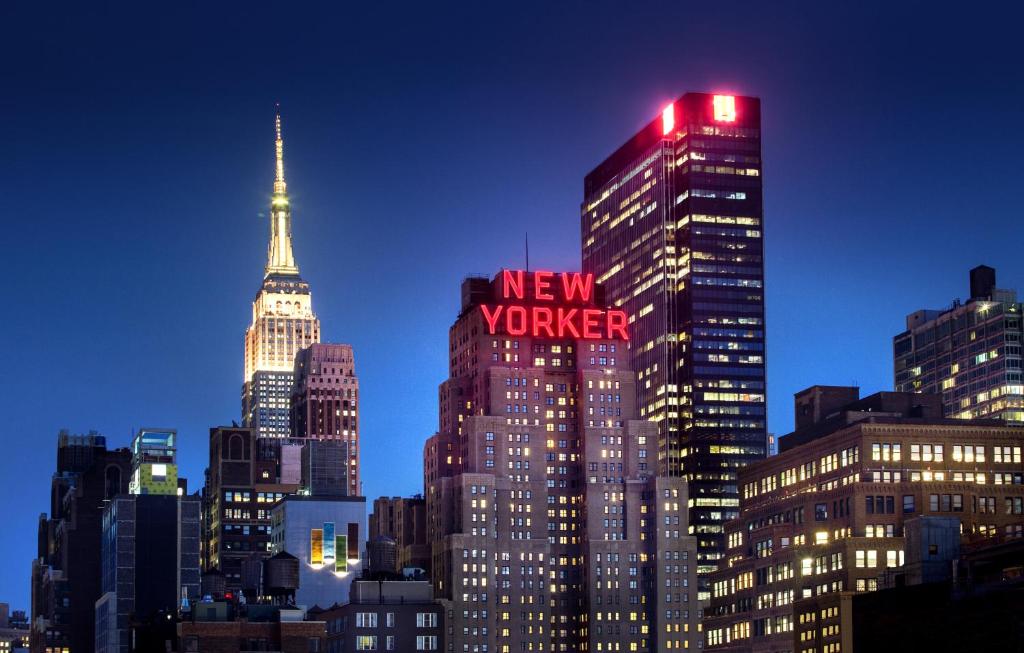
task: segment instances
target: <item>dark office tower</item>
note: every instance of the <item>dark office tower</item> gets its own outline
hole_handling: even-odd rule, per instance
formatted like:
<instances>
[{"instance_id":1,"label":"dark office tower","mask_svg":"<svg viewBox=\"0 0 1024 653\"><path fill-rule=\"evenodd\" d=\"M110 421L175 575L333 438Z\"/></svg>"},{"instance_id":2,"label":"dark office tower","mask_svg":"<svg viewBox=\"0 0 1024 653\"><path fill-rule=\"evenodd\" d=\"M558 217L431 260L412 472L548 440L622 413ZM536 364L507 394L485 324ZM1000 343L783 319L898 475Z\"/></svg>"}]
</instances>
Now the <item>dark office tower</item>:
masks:
<instances>
[{"instance_id":1,"label":"dark office tower","mask_svg":"<svg viewBox=\"0 0 1024 653\"><path fill-rule=\"evenodd\" d=\"M75 653L92 651L94 644L94 604L101 595L100 551L102 515L105 502L127 491L131 470L129 449L107 450L105 437L97 434L74 435L62 430L58 437L56 473L52 477L50 515L40 517L38 538L39 550L32 569L32 625L29 644L33 652L57 651Z\"/></svg>"},{"instance_id":2,"label":"dark office tower","mask_svg":"<svg viewBox=\"0 0 1024 653\"><path fill-rule=\"evenodd\" d=\"M355 374L353 350L349 344L315 343L297 352L294 363L294 382L291 395L291 436L301 441L316 440L328 440L345 443L346 458L339 463L345 468L339 472L347 477L346 495L357 496L361 494L359 469L359 422L357 413L359 394L358 379Z\"/></svg>"},{"instance_id":3,"label":"dark office tower","mask_svg":"<svg viewBox=\"0 0 1024 653\"><path fill-rule=\"evenodd\" d=\"M357 496L350 492L347 473L348 443L340 440L309 440L302 445L301 464L302 494L321 497Z\"/></svg>"},{"instance_id":4,"label":"dark office tower","mask_svg":"<svg viewBox=\"0 0 1024 653\"><path fill-rule=\"evenodd\" d=\"M957 300L945 310L919 310L906 316L906 330L893 338L895 390L901 392L916 392L942 395L945 416L964 419L997 418L1015 424L1024 423L1024 370L1022 366L1022 343L1024 336L1023 306L1017 299L1016 291L996 288L995 269L979 265L970 271L970 298L965 304Z\"/></svg>"},{"instance_id":5,"label":"dark office tower","mask_svg":"<svg viewBox=\"0 0 1024 653\"><path fill-rule=\"evenodd\" d=\"M106 503L103 519L101 567L103 579L103 594L95 605L95 652L100 653L127 653L134 650L132 629L147 629L176 614L183 600L194 602L199 599L200 583L200 499L196 496L178 496L174 494L123 494Z\"/></svg>"},{"instance_id":6,"label":"dark office tower","mask_svg":"<svg viewBox=\"0 0 1024 653\"><path fill-rule=\"evenodd\" d=\"M684 476L689 484L691 532L699 538L700 573L712 572L724 555L723 524L738 515L737 469L766 456L764 290L760 116L759 98L689 92L665 108L663 112L586 176L581 216L583 272L593 273L606 290L606 300L633 316L629 356L637 376L639 415L659 425L659 472Z\"/></svg>"},{"instance_id":7,"label":"dark office tower","mask_svg":"<svg viewBox=\"0 0 1024 653\"><path fill-rule=\"evenodd\" d=\"M199 496L181 496L177 476L175 430L146 428L139 431L132 442L131 480L128 491L104 502L102 517L101 554L96 563L102 573L102 595L95 603L95 652L100 653L126 653L140 649L136 630L149 632L162 630L167 619L176 614L183 600L197 601L200 589L200 524L201 502Z\"/></svg>"}]
</instances>

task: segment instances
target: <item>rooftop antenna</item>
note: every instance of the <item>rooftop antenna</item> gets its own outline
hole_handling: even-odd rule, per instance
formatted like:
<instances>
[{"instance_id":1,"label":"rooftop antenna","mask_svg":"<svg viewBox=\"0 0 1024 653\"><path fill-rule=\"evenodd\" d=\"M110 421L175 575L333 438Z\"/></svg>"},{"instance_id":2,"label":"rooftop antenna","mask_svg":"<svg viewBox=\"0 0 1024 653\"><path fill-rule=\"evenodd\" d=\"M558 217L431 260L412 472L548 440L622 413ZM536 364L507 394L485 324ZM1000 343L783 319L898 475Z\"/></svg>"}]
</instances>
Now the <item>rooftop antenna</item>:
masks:
<instances>
[{"instance_id":1,"label":"rooftop antenna","mask_svg":"<svg viewBox=\"0 0 1024 653\"><path fill-rule=\"evenodd\" d=\"M528 231L525 234L525 260L526 272L529 272L529 252Z\"/></svg>"}]
</instances>

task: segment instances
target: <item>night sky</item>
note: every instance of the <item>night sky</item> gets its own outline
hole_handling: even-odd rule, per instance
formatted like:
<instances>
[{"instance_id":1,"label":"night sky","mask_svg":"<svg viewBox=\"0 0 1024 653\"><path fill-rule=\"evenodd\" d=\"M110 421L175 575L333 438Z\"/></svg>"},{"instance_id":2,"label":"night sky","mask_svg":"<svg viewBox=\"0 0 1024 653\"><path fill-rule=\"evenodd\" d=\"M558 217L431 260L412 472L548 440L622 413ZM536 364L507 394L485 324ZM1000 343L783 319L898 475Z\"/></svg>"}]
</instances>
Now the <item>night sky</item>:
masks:
<instances>
[{"instance_id":1,"label":"night sky","mask_svg":"<svg viewBox=\"0 0 1024 653\"><path fill-rule=\"evenodd\" d=\"M523 264L523 234L529 231L531 266L560 270L579 269L579 203L584 175L675 97L688 90L730 92L762 97L770 430L782 434L792 429L791 394L811 384L859 384L865 393L891 388L891 338L915 308L944 306L967 293L967 270L981 262L997 268L1000 287L1023 288L1021 189L1023 90L1018 9L975 3L952 12L933 2L863 4L843 10L828 3L614 3L366 3L315 9L311 3L135 3L131 4L7 2L0 9L0 178L5 295L0 316L0 487L6 503L0 541L0 600L27 610L38 515L47 510L57 431L100 431L119 447L142 425L179 429L181 474L198 490L207 458L208 428L239 419L243 337L264 267L273 166L273 103L281 102L296 255L322 324L323 341L352 343L362 390L363 475L366 496L409 494L422 489L421 443L437 428L437 385L447 376L447 329L456 316L462 277Z\"/></svg>"}]
</instances>

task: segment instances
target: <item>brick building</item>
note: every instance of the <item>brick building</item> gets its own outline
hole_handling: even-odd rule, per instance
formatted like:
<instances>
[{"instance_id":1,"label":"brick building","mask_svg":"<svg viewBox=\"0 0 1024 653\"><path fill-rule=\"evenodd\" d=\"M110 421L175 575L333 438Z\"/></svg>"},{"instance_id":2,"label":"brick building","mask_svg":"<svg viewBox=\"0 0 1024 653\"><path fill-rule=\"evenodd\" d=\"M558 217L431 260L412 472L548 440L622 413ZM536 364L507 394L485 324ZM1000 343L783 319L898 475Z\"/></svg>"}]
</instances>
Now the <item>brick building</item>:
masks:
<instances>
[{"instance_id":1,"label":"brick building","mask_svg":"<svg viewBox=\"0 0 1024 653\"><path fill-rule=\"evenodd\" d=\"M430 571L430 545L427 539L426 528L426 501L422 495L410 497L380 497L374 500L372 513L369 520L369 539L373 539L382 536L390 538L396 543L396 573L410 567Z\"/></svg>"},{"instance_id":2,"label":"brick building","mask_svg":"<svg viewBox=\"0 0 1024 653\"><path fill-rule=\"evenodd\" d=\"M432 549L431 573L436 593L450 609L450 650L498 653L526 650L565 651L662 651L697 646L696 539L688 534L686 481L657 476L657 424L637 420L635 380L628 357L628 318L623 310L608 308L592 275L504 271L493 279L469 278L463 283L461 313L449 332L450 378L440 385L440 431L425 442L424 459L428 536Z\"/></svg>"},{"instance_id":3,"label":"brick building","mask_svg":"<svg viewBox=\"0 0 1024 653\"><path fill-rule=\"evenodd\" d=\"M305 440L331 440L345 443L344 475L346 479L345 495L361 496L359 469L359 422L358 415L359 385L355 373L352 347L345 344L315 343L297 353L294 365L294 382L291 398L291 438Z\"/></svg>"},{"instance_id":4,"label":"brick building","mask_svg":"<svg viewBox=\"0 0 1024 653\"><path fill-rule=\"evenodd\" d=\"M712 598L704 614L705 647L711 651L794 651L794 630L803 614L825 610L827 633L840 633L841 610L824 595L877 590L888 571L904 567L907 555L906 521L925 514L959 519L964 543L996 537L1024 536L1024 430L996 421L944 419L941 397L934 395L882 392L859 400L857 388L815 386L796 395L796 430L780 440L780 454L740 471L741 514L727 526L728 564L711 576ZM798 614L793 605L811 599L814 605Z\"/></svg>"},{"instance_id":5,"label":"brick building","mask_svg":"<svg viewBox=\"0 0 1024 653\"><path fill-rule=\"evenodd\" d=\"M325 650L325 623L321 620L305 620L302 610L290 610L267 605L234 606L224 602L195 604L190 620L178 623L179 650L189 653L236 653L240 651L275 651L281 653L306 653Z\"/></svg>"},{"instance_id":6,"label":"brick building","mask_svg":"<svg viewBox=\"0 0 1024 653\"><path fill-rule=\"evenodd\" d=\"M440 602L434 600L432 587L427 581L357 581L352 584L350 598L347 604L316 613L316 618L325 621L327 630L327 653L347 653L364 650L399 651L445 651L445 611Z\"/></svg>"},{"instance_id":7,"label":"brick building","mask_svg":"<svg viewBox=\"0 0 1024 653\"><path fill-rule=\"evenodd\" d=\"M223 573L228 591L239 591L245 588L255 598L259 578L244 577L243 570L258 571L259 562L269 557L271 549L271 508L286 495L295 493L300 487L299 465L295 464L292 478L282 478L280 460L284 459L281 452L290 446L272 438L257 438L255 428L219 427L210 429L210 461L203 493L204 533L202 554L204 570L217 569ZM296 456L301 451L295 446Z\"/></svg>"}]
</instances>

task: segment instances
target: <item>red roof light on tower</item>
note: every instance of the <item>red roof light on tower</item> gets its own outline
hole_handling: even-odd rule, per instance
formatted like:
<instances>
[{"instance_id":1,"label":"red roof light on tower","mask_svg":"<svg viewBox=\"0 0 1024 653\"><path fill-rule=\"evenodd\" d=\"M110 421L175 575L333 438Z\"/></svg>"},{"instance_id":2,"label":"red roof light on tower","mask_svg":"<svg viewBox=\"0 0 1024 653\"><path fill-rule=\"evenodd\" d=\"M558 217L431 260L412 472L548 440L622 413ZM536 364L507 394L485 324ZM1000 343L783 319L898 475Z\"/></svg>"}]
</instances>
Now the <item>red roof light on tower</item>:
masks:
<instances>
[{"instance_id":1,"label":"red roof light on tower","mask_svg":"<svg viewBox=\"0 0 1024 653\"><path fill-rule=\"evenodd\" d=\"M669 135L674 130L675 124L675 118L674 103L670 103L662 112L662 121L663 135Z\"/></svg>"},{"instance_id":2,"label":"red roof light on tower","mask_svg":"<svg viewBox=\"0 0 1024 653\"><path fill-rule=\"evenodd\" d=\"M735 97L730 95L715 95L713 99L714 117L715 121L730 122L736 121L736 114Z\"/></svg>"}]
</instances>

